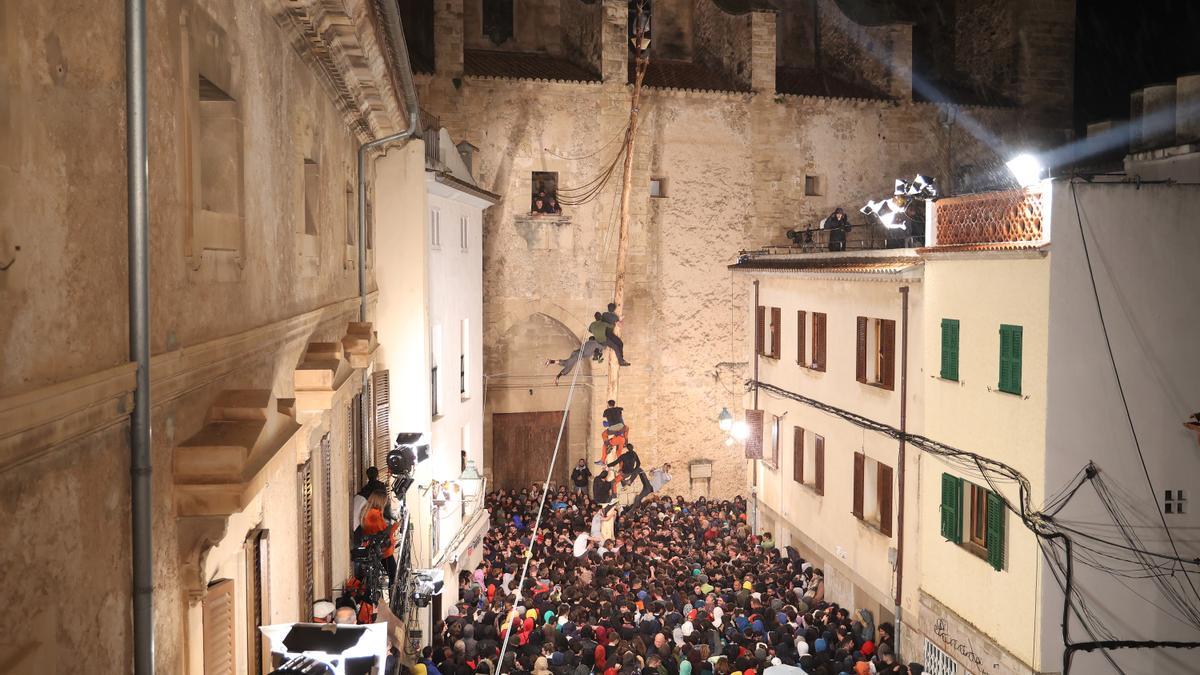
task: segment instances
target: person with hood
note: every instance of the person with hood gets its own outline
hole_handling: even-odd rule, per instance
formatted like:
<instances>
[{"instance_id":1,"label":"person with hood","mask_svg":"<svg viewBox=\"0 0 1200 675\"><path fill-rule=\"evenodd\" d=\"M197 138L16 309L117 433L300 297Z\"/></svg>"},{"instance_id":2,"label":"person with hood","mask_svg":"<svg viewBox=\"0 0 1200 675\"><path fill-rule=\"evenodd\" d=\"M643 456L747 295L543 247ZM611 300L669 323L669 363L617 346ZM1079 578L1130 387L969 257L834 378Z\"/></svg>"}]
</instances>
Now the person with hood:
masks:
<instances>
[{"instance_id":1,"label":"person with hood","mask_svg":"<svg viewBox=\"0 0 1200 675\"><path fill-rule=\"evenodd\" d=\"M589 485L592 479L591 474L587 467L585 459L581 458L572 472L571 479L574 493L578 494L587 495Z\"/></svg>"},{"instance_id":2,"label":"person with hood","mask_svg":"<svg viewBox=\"0 0 1200 675\"><path fill-rule=\"evenodd\" d=\"M844 251L846 246L847 232L852 228L842 207L837 207L834 212L823 221L821 229L829 231L828 240L828 251Z\"/></svg>"}]
</instances>

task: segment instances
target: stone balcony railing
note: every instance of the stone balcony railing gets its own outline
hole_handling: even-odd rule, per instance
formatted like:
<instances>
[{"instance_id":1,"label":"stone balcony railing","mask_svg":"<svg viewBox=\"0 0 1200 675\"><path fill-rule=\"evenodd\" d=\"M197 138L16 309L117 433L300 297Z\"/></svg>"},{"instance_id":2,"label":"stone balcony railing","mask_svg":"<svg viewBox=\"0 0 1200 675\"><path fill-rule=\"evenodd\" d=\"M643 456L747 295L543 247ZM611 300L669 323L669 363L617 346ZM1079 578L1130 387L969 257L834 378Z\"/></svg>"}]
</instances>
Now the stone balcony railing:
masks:
<instances>
[{"instance_id":1,"label":"stone balcony railing","mask_svg":"<svg viewBox=\"0 0 1200 675\"><path fill-rule=\"evenodd\" d=\"M1048 183L1024 188L959 196L940 199L927 203L926 228L926 248L970 247L985 246L997 248L1025 247L1041 245L1049 241L1050 188Z\"/></svg>"}]
</instances>

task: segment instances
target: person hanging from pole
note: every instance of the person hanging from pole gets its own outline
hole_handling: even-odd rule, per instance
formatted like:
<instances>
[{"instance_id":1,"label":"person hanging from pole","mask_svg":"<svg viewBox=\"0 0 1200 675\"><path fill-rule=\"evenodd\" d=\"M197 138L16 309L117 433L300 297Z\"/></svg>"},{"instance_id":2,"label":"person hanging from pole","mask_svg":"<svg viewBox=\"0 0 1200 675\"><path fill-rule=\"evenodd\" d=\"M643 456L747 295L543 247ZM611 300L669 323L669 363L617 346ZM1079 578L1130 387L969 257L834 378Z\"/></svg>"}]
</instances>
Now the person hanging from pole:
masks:
<instances>
[{"instance_id":1,"label":"person hanging from pole","mask_svg":"<svg viewBox=\"0 0 1200 675\"><path fill-rule=\"evenodd\" d=\"M595 463L600 464L607 464L610 453L614 450L619 454L629 439L629 430L623 419L623 408L616 406L615 400L608 400L607 407L603 413L604 419L603 424L605 428L602 434L602 458Z\"/></svg>"},{"instance_id":2,"label":"person hanging from pole","mask_svg":"<svg viewBox=\"0 0 1200 675\"><path fill-rule=\"evenodd\" d=\"M616 324L611 324L603 319L603 315L599 312L594 312L594 321L588 326L588 331L596 341L607 347L611 348L616 356L620 366L628 366L631 364L624 359L623 350L623 343L612 332ZM610 335L616 338L616 342L610 341Z\"/></svg>"},{"instance_id":3,"label":"person hanging from pole","mask_svg":"<svg viewBox=\"0 0 1200 675\"><path fill-rule=\"evenodd\" d=\"M544 365L560 365L561 369L555 377L555 384L557 385L561 377L572 371L581 358L594 358L603 352L604 346L590 335L580 348L574 349L567 358L561 359L548 359Z\"/></svg>"}]
</instances>

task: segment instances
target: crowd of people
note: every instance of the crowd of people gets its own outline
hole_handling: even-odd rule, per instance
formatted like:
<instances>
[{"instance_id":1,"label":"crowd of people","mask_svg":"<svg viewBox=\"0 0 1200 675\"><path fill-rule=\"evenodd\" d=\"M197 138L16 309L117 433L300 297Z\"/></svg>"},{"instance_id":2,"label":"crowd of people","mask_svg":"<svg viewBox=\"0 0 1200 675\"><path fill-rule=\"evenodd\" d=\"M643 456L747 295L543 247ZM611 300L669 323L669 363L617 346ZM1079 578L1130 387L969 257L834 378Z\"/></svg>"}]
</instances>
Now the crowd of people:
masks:
<instances>
[{"instance_id":1,"label":"crowd of people","mask_svg":"<svg viewBox=\"0 0 1200 675\"><path fill-rule=\"evenodd\" d=\"M533 533L542 488L492 492L486 497L492 525L484 541L484 561L476 570L463 572L459 579L460 601L435 628L431 646L424 650L415 675L732 675L862 675L868 673L922 674L919 663L901 664L896 656L893 629L887 622L876 626L871 613L826 602L822 572L803 560L793 548L779 550L770 534L755 535L747 521L746 500L693 501L652 494L624 511L614 501L599 503L573 479L574 490L565 485L551 488L539 530ZM528 571L521 583L528 550Z\"/></svg>"}]
</instances>

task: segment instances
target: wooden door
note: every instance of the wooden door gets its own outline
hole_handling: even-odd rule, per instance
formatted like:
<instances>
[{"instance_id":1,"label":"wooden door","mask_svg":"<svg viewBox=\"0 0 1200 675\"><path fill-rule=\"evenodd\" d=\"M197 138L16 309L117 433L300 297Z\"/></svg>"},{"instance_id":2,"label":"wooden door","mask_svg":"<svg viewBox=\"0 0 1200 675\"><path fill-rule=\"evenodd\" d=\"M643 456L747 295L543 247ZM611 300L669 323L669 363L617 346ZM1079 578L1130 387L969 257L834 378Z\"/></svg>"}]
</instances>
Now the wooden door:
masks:
<instances>
[{"instance_id":1,"label":"wooden door","mask_svg":"<svg viewBox=\"0 0 1200 675\"><path fill-rule=\"evenodd\" d=\"M493 474L496 488L505 489L529 487L535 481L540 482L546 479L563 415L563 411L541 411L522 413L495 413L492 418L493 440ZM552 480L561 485L565 483L568 475L568 433L564 426L563 434Z\"/></svg>"}]
</instances>

